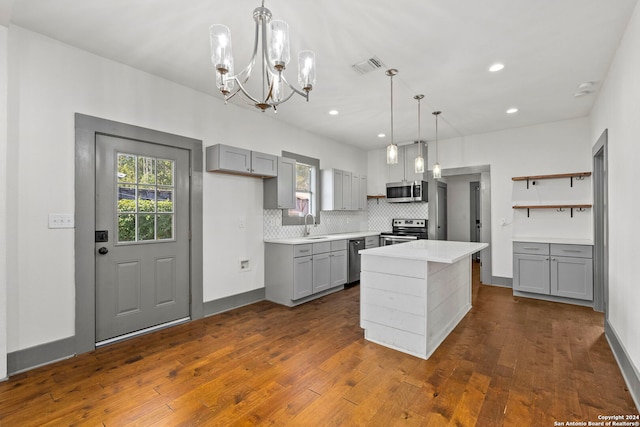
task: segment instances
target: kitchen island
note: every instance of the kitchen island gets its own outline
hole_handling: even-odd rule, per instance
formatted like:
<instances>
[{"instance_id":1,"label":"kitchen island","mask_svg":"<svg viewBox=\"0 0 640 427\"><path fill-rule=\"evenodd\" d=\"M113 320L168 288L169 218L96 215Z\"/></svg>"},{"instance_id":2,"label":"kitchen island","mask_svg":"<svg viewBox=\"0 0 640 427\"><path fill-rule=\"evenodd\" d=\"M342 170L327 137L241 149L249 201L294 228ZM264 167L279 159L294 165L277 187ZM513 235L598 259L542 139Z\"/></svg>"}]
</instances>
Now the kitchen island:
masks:
<instances>
[{"instance_id":1,"label":"kitchen island","mask_svg":"<svg viewBox=\"0 0 640 427\"><path fill-rule=\"evenodd\" d=\"M361 278L360 282L361 300L360 325L365 331L365 339L427 360L471 308L471 255L487 247L487 243L428 240L418 240L412 242L363 250L361 252Z\"/></svg>"}]
</instances>

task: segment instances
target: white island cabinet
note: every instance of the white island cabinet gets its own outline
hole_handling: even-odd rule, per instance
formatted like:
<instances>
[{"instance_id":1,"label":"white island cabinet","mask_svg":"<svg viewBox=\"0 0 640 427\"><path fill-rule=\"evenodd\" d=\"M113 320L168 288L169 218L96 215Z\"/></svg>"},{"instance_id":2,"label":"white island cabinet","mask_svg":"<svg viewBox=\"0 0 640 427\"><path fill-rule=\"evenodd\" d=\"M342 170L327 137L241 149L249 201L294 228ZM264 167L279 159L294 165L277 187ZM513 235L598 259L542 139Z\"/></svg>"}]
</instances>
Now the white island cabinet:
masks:
<instances>
[{"instance_id":1,"label":"white island cabinet","mask_svg":"<svg viewBox=\"0 0 640 427\"><path fill-rule=\"evenodd\" d=\"M471 255L487 247L488 243L481 243L427 240L418 240L408 243L361 250L361 278L360 282L361 300L360 326L365 330L365 339L427 360L471 308Z\"/></svg>"}]
</instances>

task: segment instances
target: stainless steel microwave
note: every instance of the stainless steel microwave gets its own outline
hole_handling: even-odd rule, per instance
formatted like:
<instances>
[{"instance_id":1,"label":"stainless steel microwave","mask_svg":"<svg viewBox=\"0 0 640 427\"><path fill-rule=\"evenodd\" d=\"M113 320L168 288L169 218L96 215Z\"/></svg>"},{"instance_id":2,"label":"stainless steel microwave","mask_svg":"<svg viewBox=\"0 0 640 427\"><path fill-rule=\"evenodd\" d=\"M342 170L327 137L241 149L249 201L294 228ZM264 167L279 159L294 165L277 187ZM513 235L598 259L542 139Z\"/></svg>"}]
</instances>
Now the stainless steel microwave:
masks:
<instances>
[{"instance_id":1,"label":"stainless steel microwave","mask_svg":"<svg viewBox=\"0 0 640 427\"><path fill-rule=\"evenodd\" d=\"M402 181L404 182L388 183L386 185L386 198L388 202L428 202L428 187L426 181Z\"/></svg>"}]
</instances>

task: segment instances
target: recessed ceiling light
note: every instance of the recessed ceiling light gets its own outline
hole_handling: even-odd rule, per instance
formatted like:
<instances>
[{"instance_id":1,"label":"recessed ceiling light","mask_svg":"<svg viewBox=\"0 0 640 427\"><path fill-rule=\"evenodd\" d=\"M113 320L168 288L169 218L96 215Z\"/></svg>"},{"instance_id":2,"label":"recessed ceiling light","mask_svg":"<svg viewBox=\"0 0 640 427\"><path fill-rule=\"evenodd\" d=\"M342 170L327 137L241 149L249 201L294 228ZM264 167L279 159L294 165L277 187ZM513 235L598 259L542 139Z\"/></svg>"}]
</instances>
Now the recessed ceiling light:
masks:
<instances>
[{"instance_id":1,"label":"recessed ceiling light","mask_svg":"<svg viewBox=\"0 0 640 427\"><path fill-rule=\"evenodd\" d=\"M330 110L329 113L329 115L334 115L334 116L339 114L338 110Z\"/></svg>"},{"instance_id":2,"label":"recessed ceiling light","mask_svg":"<svg viewBox=\"0 0 640 427\"><path fill-rule=\"evenodd\" d=\"M580 97L585 96L591 93L591 91L587 90L581 90L575 93L574 92L574 97Z\"/></svg>"},{"instance_id":3,"label":"recessed ceiling light","mask_svg":"<svg viewBox=\"0 0 640 427\"><path fill-rule=\"evenodd\" d=\"M500 63L494 63L489 69L490 72L496 72L501 70L504 68L504 64Z\"/></svg>"},{"instance_id":4,"label":"recessed ceiling light","mask_svg":"<svg viewBox=\"0 0 640 427\"><path fill-rule=\"evenodd\" d=\"M518 112L519 110L518 108L514 107L507 109L506 112L508 114L514 114Z\"/></svg>"},{"instance_id":5,"label":"recessed ceiling light","mask_svg":"<svg viewBox=\"0 0 640 427\"><path fill-rule=\"evenodd\" d=\"M383 133L379 133L378 136L378 138L383 138L387 135Z\"/></svg>"}]
</instances>

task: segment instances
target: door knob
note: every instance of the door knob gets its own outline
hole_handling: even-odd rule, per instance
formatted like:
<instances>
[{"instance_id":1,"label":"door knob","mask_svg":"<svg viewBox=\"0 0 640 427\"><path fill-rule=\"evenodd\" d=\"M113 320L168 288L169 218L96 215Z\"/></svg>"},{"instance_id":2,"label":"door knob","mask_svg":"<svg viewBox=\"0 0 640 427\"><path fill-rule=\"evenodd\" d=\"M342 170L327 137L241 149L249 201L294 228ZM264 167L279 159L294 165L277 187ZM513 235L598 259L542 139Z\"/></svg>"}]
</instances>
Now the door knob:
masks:
<instances>
[{"instance_id":1,"label":"door knob","mask_svg":"<svg viewBox=\"0 0 640 427\"><path fill-rule=\"evenodd\" d=\"M104 255L108 253L108 249L105 247L101 247L98 249L98 253L102 255Z\"/></svg>"}]
</instances>

